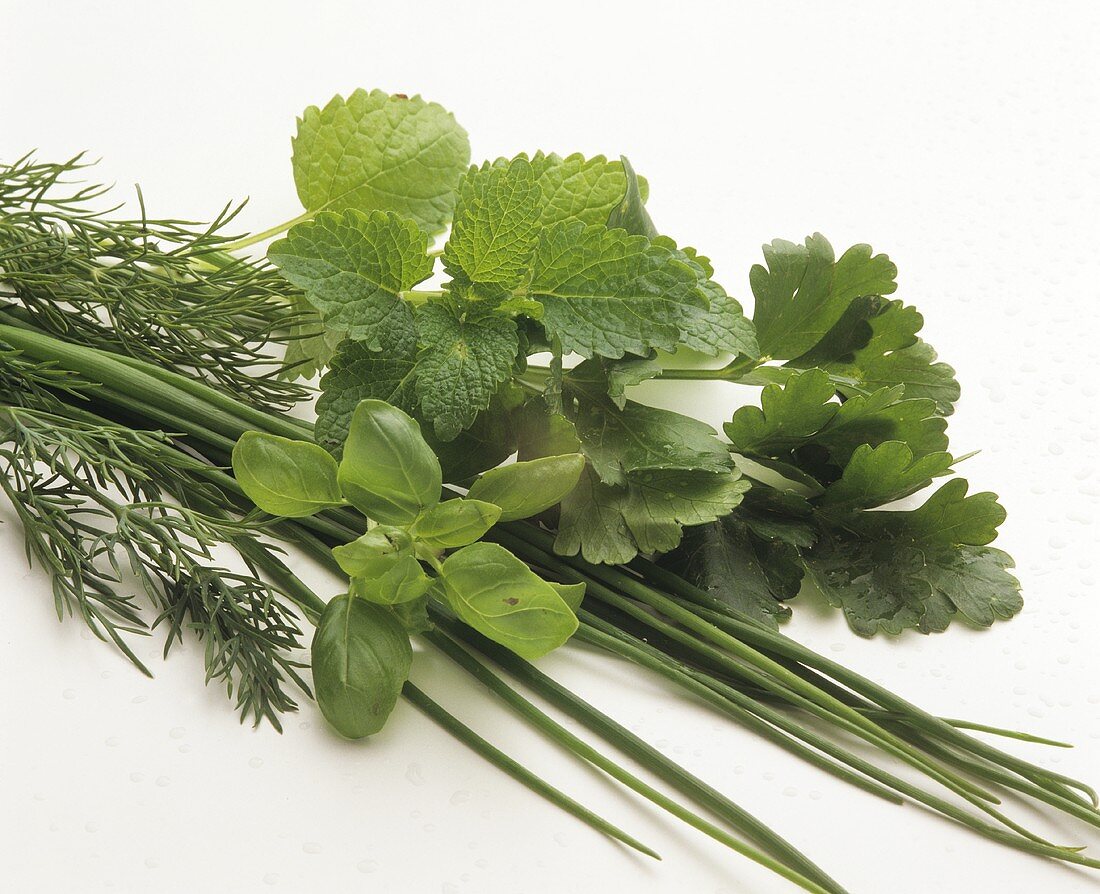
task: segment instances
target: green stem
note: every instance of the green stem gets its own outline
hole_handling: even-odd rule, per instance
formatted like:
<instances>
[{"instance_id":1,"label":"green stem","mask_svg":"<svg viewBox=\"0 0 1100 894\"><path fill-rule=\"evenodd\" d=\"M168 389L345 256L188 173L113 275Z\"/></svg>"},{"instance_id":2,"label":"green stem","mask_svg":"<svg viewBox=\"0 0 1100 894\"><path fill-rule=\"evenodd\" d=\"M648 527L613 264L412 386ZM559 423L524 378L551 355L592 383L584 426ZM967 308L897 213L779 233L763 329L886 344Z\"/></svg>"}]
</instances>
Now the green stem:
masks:
<instances>
[{"instance_id":1,"label":"green stem","mask_svg":"<svg viewBox=\"0 0 1100 894\"><path fill-rule=\"evenodd\" d=\"M304 211L303 213L287 221L264 230L224 244L221 249L226 252L237 251L259 243L278 235L286 231L296 224L308 221L315 216L316 211Z\"/></svg>"},{"instance_id":2,"label":"green stem","mask_svg":"<svg viewBox=\"0 0 1100 894\"><path fill-rule=\"evenodd\" d=\"M825 888L765 853L745 844L718 827L683 807L607 758L568 730L504 682L448 637L428 632L425 637L464 670L480 682L534 726L578 756L594 765L613 778L682 821L743 856L767 868L805 890L819 894L835 894L837 887Z\"/></svg>"}]
</instances>

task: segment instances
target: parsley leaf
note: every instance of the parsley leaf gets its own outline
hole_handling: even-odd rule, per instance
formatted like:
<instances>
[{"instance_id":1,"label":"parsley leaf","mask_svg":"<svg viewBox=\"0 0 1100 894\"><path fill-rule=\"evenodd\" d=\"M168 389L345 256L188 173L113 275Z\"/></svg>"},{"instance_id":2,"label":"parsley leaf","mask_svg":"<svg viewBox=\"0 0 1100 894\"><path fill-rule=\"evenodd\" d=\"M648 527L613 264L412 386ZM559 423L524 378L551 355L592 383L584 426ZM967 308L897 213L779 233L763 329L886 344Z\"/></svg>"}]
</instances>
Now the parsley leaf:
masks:
<instances>
[{"instance_id":1,"label":"parsley leaf","mask_svg":"<svg viewBox=\"0 0 1100 894\"><path fill-rule=\"evenodd\" d=\"M443 107L420 98L359 89L346 98L336 96L322 109L311 105L301 116L293 143L293 174L299 197L307 211L355 209L391 211L412 220L429 233L440 233L449 221L454 203L454 192L460 176L469 164L470 151L467 133Z\"/></svg>"},{"instance_id":2,"label":"parsley leaf","mask_svg":"<svg viewBox=\"0 0 1100 894\"><path fill-rule=\"evenodd\" d=\"M889 294L896 290L897 267L884 255L873 255L869 245L855 245L836 260L832 247L822 235L814 234L801 245L777 239L763 248L767 267L755 264L750 272L750 284L756 300L754 319L760 350L771 358L788 359L799 356L819 342L841 317L851 302L860 296Z\"/></svg>"},{"instance_id":3,"label":"parsley leaf","mask_svg":"<svg viewBox=\"0 0 1100 894\"><path fill-rule=\"evenodd\" d=\"M362 341L372 350L403 352L416 340L412 314L401 294L432 274L432 259L427 256L427 236L411 220L403 220L392 212L347 210L341 213L321 212L314 220L294 226L286 237L272 244L267 255L287 280L305 291L307 300L323 314L326 325L334 330L346 332L352 339Z\"/></svg>"}]
</instances>

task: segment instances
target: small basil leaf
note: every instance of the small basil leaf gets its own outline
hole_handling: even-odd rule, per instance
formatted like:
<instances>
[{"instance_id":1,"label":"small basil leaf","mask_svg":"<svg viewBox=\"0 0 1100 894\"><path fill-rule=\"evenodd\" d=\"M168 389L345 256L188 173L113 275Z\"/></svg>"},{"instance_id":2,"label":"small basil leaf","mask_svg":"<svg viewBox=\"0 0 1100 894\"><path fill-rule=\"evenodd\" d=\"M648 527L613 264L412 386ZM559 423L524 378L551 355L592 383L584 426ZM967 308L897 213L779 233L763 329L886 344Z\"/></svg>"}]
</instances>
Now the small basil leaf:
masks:
<instances>
[{"instance_id":1,"label":"small basil leaf","mask_svg":"<svg viewBox=\"0 0 1100 894\"><path fill-rule=\"evenodd\" d=\"M393 605L391 609L409 634L421 633L431 630L434 626L427 613L428 596L424 595L417 599Z\"/></svg>"},{"instance_id":2,"label":"small basil leaf","mask_svg":"<svg viewBox=\"0 0 1100 894\"><path fill-rule=\"evenodd\" d=\"M346 498L371 519L390 524L407 524L413 522L425 509L438 503L442 479L439 462L421 434L418 423L401 410L383 401L370 399L360 402L353 413L339 468L338 480Z\"/></svg>"},{"instance_id":3,"label":"small basil leaf","mask_svg":"<svg viewBox=\"0 0 1100 894\"><path fill-rule=\"evenodd\" d=\"M388 609L342 594L330 601L322 614L312 642L311 655L315 695L324 717L341 734L349 738L361 738L380 731L394 707L411 665L412 653L408 635L401 623Z\"/></svg>"},{"instance_id":4,"label":"small basil leaf","mask_svg":"<svg viewBox=\"0 0 1100 894\"><path fill-rule=\"evenodd\" d=\"M505 548L493 543L475 543L449 556L443 564L441 575L447 600L462 620L486 636L528 660L534 660L563 644L578 627L577 618L552 586L543 580Z\"/></svg>"},{"instance_id":5,"label":"small basil leaf","mask_svg":"<svg viewBox=\"0 0 1100 894\"><path fill-rule=\"evenodd\" d=\"M426 511L411 529L412 535L418 540L432 547L447 549L461 547L479 540L501 517L500 506L474 499L452 499L441 503Z\"/></svg>"},{"instance_id":6,"label":"small basil leaf","mask_svg":"<svg viewBox=\"0 0 1100 894\"><path fill-rule=\"evenodd\" d=\"M355 541L333 548L332 553L342 570L351 578L360 577L372 578L380 576L391 567L400 555L412 549L412 538L403 529L388 525L379 525L369 530Z\"/></svg>"},{"instance_id":7,"label":"small basil leaf","mask_svg":"<svg viewBox=\"0 0 1100 894\"><path fill-rule=\"evenodd\" d=\"M314 443L288 439L255 431L247 431L236 443L232 452L232 467L238 482L248 497L263 511L281 517L305 517L324 509L339 505L343 502L337 478L337 465L328 452Z\"/></svg>"},{"instance_id":8,"label":"small basil leaf","mask_svg":"<svg viewBox=\"0 0 1100 894\"><path fill-rule=\"evenodd\" d=\"M529 517L556 505L575 488L586 461L580 453L570 453L509 464L486 472L469 488L469 498L492 503L501 508L500 521L511 521Z\"/></svg>"},{"instance_id":9,"label":"small basil leaf","mask_svg":"<svg viewBox=\"0 0 1100 894\"><path fill-rule=\"evenodd\" d=\"M585 593L586 585L584 582L572 584L565 584L554 582L548 582L558 594L568 607L575 613L579 610Z\"/></svg>"},{"instance_id":10,"label":"small basil leaf","mask_svg":"<svg viewBox=\"0 0 1100 894\"><path fill-rule=\"evenodd\" d=\"M390 567L381 576L370 578L353 578L351 582L351 594L374 603L392 605L408 602L417 599L426 594L433 582L424 572L419 562L412 554L396 557Z\"/></svg>"}]
</instances>

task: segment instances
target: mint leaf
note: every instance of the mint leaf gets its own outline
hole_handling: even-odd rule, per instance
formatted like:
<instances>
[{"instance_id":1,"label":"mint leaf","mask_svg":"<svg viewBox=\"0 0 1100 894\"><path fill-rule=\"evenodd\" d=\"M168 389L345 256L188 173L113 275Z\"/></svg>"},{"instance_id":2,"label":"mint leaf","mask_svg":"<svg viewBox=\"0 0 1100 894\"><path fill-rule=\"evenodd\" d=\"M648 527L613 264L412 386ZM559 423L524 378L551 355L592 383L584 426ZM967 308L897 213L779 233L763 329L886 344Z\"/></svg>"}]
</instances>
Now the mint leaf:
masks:
<instances>
[{"instance_id":1,"label":"mint leaf","mask_svg":"<svg viewBox=\"0 0 1100 894\"><path fill-rule=\"evenodd\" d=\"M421 350L417 363L416 390L423 414L433 423L436 435L444 441L451 440L474 421L479 411L486 409L500 386L511 378L519 345L515 322L509 318L473 307L462 310L450 303L431 302L418 309L416 319Z\"/></svg>"},{"instance_id":2,"label":"mint leaf","mask_svg":"<svg viewBox=\"0 0 1100 894\"><path fill-rule=\"evenodd\" d=\"M741 304L726 293L722 286L713 280L713 268L708 259L688 246L678 251L683 260L695 269L699 287L710 303L706 309L687 304L681 308L681 341L687 347L712 356L721 353L739 354L755 358L761 355L754 325L744 314ZM675 247L673 243L664 236L656 241Z\"/></svg>"},{"instance_id":3,"label":"mint leaf","mask_svg":"<svg viewBox=\"0 0 1100 894\"><path fill-rule=\"evenodd\" d=\"M543 230L534 253L528 296L543 305L542 323L549 334L560 339L563 352L617 358L629 353L644 355L654 348L671 350L678 344L684 307L707 308L707 297L699 287L697 272L666 245L652 244L645 237L628 235L622 231L574 223L560 223Z\"/></svg>"},{"instance_id":4,"label":"mint leaf","mask_svg":"<svg viewBox=\"0 0 1100 894\"><path fill-rule=\"evenodd\" d=\"M297 134L292 142L294 178L300 200L307 211L355 209L391 211L433 234L442 231L450 219L458 179L469 164L470 153L467 133L446 110L417 96L388 95L379 90L367 91L359 89L345 99L337 95L323 109L308 107L298 122Z\"/></svg>"},{"instance_id":5,"label":"mint leaf","mask_svg":"<svg viewBox=\"0 0 1100 894\"><path fill-rule=\"evenodd\" d=\"M531 164L522 156L508 162L486 163L480 168L472 168L463 178L460 184L453 228L443 255L444 266L455 279L474 284L494 284L509 289L519 285L529 267L530 257L537 238L542 191Z\"/></svg>"},{"instance_id":6,"label":"mint leaf","mask_svg":"<svg viewBox=\"0 0 1100 894\"><path fill-rule=\"evenodd\" d=\"M586 224L607 225L612 211L622 203L628 192L628 177L622 161L610 161L601 155L588 159L580 154L573 154L563 159L555 154L546 155L540 152L531 158L531 164L536 173L542 193L540 219L543 226L566 221L580 221ZM644 178L636 177L639 198L644 202L648 195L648 186Z\"/></svg>"},{"instance_id":7,"label":"mint leaf","mask_svg":"<svg viewBox=\"0 0 1100 894\"><path fill-rule=\"evenodd\" d=\"M416 364L411 353L403 357L386 355L371 351L363 344L345 340L335 354L329 369L319 382L322 392L316 404L317 418L315 429L316 442L338 457L348 433L352 414L360 402L365 399L382 400L409 412L416 406L415 383Z\"/></svg>"},{"instance_id":8,"label":"mint leaf","mask_svg":"<svg viewBox=\"0 0 1100 894\"><path fill-rule=\"evenodd\" d=\"M411 220L403 220L391 212L347 210L340 214L328 212L318 214L314 220L294 226L287 235L270 246L268 256L289 282L305 291L307 300L323 314L326 325L366 344L370 349L403 352L416 342L412 314L400 293L432 275L432 259L427 256L427 237Z\"/></svg>"},{"instance_id":9,"label":"mint leaf","mask_svg":"<svg viewBox=\"0 0 1100 894\"><path fill-rule=\"evenodd\" d=\"M849 249L837 260L827 240L819 234L814 234L801 245L777 239L763 248L767 267L755 264L750 272L750 283L756 302L753 319L761 352L773 358L788 359L799 356L817 344L838 321L853 300L863 296L889 294L896 290L896 266L884 255L873 255L869 245L856 245Z\"/></svg>"}]
</instances>

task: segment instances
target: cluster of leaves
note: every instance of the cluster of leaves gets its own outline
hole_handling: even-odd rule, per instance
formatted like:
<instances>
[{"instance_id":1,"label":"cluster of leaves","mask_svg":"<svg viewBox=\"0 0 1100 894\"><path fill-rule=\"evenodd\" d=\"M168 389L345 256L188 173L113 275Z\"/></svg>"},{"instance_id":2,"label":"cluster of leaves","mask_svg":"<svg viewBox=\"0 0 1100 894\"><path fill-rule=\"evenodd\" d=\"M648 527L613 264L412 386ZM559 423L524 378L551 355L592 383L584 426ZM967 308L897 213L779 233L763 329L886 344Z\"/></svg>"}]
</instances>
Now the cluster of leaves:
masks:
<instances>
[{"instance_id":1,"label":"cluster of leaves","mask_svg":"<svg viewBox=\"0 0 1100 894\"><path fill-rule=\"evenodd\" d=\"M708 527L693 530L682 548L665 560L720 597L772 622L788 613L783 603L798 594L804 575L844 614L857 634L943 631L956 614L981 627L1016 614L1022 604L1009 555L988 546L1005 514L992 493L967 494L968 484L959 477L946 482L915 510L880 508L912 495L951 472L956 461L947 451L946 418L959 394L953 373L917 335L923 321L915 309L882 297L895 291L896 268L884 255L873 255L868 246L855 246L837 259L823 237L813 236L803 245L777 241L764 249L768 267L755 266L750 276L757 305L754 318L762 351L786 363L755 371L774 380L762 390L761 406L739 408L724 429L743 465L774 484L755 483L741 510Z\"/></svg>"},{"instance_id":2,"label":"cluster of leaves","mask_svg":"<svg viewBox=\"0 0 1100 894\"><path fill-rule=\"evenodd\" d=\"M538 658L565 642L577 629L576 613L585 585L547 583L499 543L479 542L497 522L527 518L556 504L576 483L584 461L580 455L555 456L498 467L478 479L465 496L442 500L442 469L417 422L395 406L376 400L362 400L354 410L339 463L317 444L251 431L237 441L232 460L237 481L259 508L277 517L300 518L349 503L375 523L361 537L332 549L333 556L350 580L349 593L332 598L321 615L312 645L312 667L317 700L325 716L340 733L357 739L379 731L394 706L408 675L412 658L409 634L428 629L427 602L434 598L449 606L466 624L527 660Z\"/></svg>"},{"instance_id":3,"label":"cluster of leaves","mask_svg":"<svg viewBox=\"0 0 1100 894\"><path fill-rule=\"evenodd\" d=\"M269 249L269 257L320 318L336 349L314 359L327 368L318 405L317 442L339 457L355 409L363 399L384 400L418 419L448 481L462 481L518 452L522 460L562 454L585 456L581 478L557 510L555 550L599 563L623 563L640 554L663 554L695 580L714 584L735 604L775 623L808 574L859 632L942 629L955 613L981 625L1019 610L1018 588L1007 556L989 547L1000 511L991 495L965 496L965 482L949 482L916 517L878 510L952 471L944 424L960 392L952 371L918 335L924 321L915 309L889 297L896 289L896 268L889 258L860 244L837 256L824 236L770 243L749 276L756 306L751 320L716 281L707 258L659 234L644 205L648 187L626 161L535 153L469 167L465 134L448 114L421 99L360 92L305 113L295 142L294 173L308 217ZM663 374L656 352L682 348L735 359L711 377L763 385L762 407L741 409L725 429L732 446L699 420L627 399L627 388ZM986 522L921 533L937 506L946 515L982 516ZM416 289L435 274L439 254L445 279L439 290ZM431 240L450 221L451 231L441 251L431 251ZM527 366L536 352L552 357L546 371ZM782 483L755 481L765 468ZM582 362L566 371L562 359L571 354Z\"/></svg>"}]
</instances>

